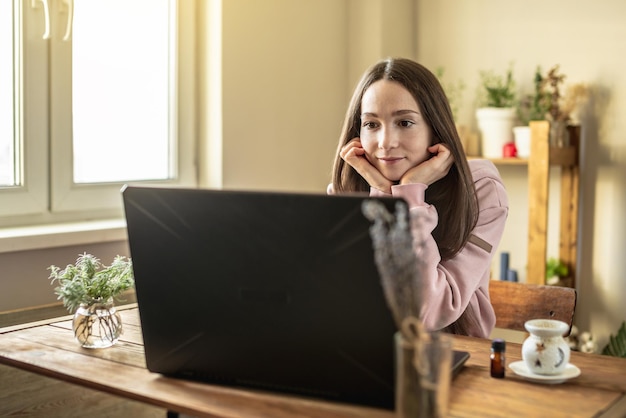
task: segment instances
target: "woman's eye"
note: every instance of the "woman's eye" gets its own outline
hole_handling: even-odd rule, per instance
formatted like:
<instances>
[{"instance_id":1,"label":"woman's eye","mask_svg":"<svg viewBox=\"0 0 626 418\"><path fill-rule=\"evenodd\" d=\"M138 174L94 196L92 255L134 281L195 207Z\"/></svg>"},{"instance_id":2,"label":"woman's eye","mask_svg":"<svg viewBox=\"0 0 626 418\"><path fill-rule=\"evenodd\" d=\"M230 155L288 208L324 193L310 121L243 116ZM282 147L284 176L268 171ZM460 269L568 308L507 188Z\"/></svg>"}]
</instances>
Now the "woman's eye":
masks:
<instances>
[{"instance_id":1,"label":"woman's eye","mask_svg":"<svg viewBox=\"0 0 626 418\"><path fill-rule=\"evenodd\" d=\"M363 121L362 127L372 129L376 128L377 124L374 122L369 121L365 121L364 123Z\"/></svg>"},{"instance_id":2,"label":"woman's eye","mask_svg":"<svg viewBox=\"0 0 626 418\"><path fill-rule=\"evenodd\" d=\"M403 120L399 122L399 125L403 127L409 127L414 125L415 123L413 121L407 120Z\"/></svg>"}]
</instances>

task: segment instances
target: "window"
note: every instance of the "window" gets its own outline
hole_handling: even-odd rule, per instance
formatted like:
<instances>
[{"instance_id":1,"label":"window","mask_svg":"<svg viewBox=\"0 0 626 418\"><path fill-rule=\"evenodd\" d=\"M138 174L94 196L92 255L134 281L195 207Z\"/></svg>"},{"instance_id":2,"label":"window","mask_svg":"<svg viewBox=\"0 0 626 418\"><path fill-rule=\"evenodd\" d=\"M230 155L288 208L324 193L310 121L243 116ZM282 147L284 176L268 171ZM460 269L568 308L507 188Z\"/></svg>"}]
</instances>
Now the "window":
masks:
<instances>
[{"instance_id":1,"label":"window","mask_svg":"<svg viewBox=\"0 0 626 418\"><path fill-rule=\"evenodd\" d=\"M13 65L0 65L0 175L0 187L14 186L16 181L14 156L16 156L18 151L14 149L13 132L14 117L13 104ZM0 61L4 63L13 63L12 55L14 38L12 29L13 25L12 20L12 10L10 2L5 1L0 3Z\"/></svg>"},{"instance_id":2,"label":"window","mask_svg":"<svg viewBox=\"0 0 626 418\"><path fill-rule=\"evenodd\" d=\"M65 0L2 0L0 6L0 114L0 226L82 220L121 216L120 187L126 183L174 184L192 186L196 181L196 170L193 163L194 123L193 77L177 77L181 73L188 73L194 62L194 24L188 17L193 15L194 1L158 0L108 0L104 2Z\"/></svg>"}]
</instances>

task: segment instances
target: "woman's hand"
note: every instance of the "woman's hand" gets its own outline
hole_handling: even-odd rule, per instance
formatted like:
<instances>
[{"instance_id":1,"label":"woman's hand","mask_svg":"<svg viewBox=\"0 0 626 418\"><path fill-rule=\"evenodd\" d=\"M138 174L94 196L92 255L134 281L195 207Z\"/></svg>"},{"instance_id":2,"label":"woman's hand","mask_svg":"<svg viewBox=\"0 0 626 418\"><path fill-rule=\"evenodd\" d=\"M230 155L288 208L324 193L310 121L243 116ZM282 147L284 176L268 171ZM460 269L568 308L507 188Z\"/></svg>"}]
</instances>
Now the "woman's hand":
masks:
<instances>
[{"instance_id":1,"label":"woman's hand","mask_svg":"<svg viewBox=\"0 0 626 418\"><path fill-rule=\"evenodd\" d=\"M365 151L362 146L360 138L356 137L347 143L340 151L340 157L349 165L353 168L366 180L369 185L386 193L391 193L391 188L392 182L385 177L369 162L365 156Z\"/></svg>"},{"instance_id":2,"label":"woman's hand","mask_svg":"<svg viewBox=\"0 0 626 418\"><path fill-rule=\"evenodd\" d=\"M433 156L429 159L407 171L402 177L399 184L420 183L430 185L446 176L454 160L448 148L444 145L440 143L430 146L428 150Z\"/></svg>"}]
</instances>

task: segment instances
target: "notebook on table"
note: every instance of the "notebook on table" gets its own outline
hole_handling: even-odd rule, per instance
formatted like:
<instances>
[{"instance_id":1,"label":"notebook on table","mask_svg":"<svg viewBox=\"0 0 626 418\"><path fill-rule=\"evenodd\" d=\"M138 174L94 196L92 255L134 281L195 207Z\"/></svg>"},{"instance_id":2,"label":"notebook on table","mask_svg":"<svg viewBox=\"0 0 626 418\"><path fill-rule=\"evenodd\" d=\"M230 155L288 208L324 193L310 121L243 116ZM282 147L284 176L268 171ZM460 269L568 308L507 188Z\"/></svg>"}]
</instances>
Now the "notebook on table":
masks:
<instances>
[{"instance_id":1,"label":"notebook on table","mask_svg":"<svg viewBox=\"0 0 626 418\"><path fill-rule=\"evenodd\" d=\"M385 301L375 264L369 231L370 223L361 213L362 196L165 188L126 186L122 191L147 365L150 371L169 376L199 380L216 384L242 386L391 409L394 405L394 357L393 338L396 328ZM459 352L455 354L456 371L467 358ZM392 211L398 199L382 198L382 202Z\"/></svg>"}]
</instances>

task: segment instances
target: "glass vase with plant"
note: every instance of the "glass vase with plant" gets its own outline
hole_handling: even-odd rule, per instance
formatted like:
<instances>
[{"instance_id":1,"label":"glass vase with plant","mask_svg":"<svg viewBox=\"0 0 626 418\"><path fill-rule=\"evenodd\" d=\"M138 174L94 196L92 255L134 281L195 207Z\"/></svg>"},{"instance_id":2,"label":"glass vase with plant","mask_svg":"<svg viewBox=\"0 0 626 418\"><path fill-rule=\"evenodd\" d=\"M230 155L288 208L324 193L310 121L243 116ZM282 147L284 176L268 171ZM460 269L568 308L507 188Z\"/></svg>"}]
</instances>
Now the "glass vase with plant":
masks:
<instances>
[{"instance_id":1,"label":"glass vase with plant","mask_svg":"<svg viewBox=\"0 0 626 418\"><path fill-rule=\"evenodd\" d=\"M134 287L134 278L131 260L119 255L114 258L113 263L109 266L103 265L99 259L90 254L84 253L78 257L75 264L67 265L65 269L52 265L48 268L51 272L49 278L52 284L57 284L55 292L69 311L74 312L73 327L75 337L83 347L92 348L101 348L110 346L116 343L122 331L122 325L121 318L114 308L114 301L121 293Z\"/></svg>"}]
</instances>

